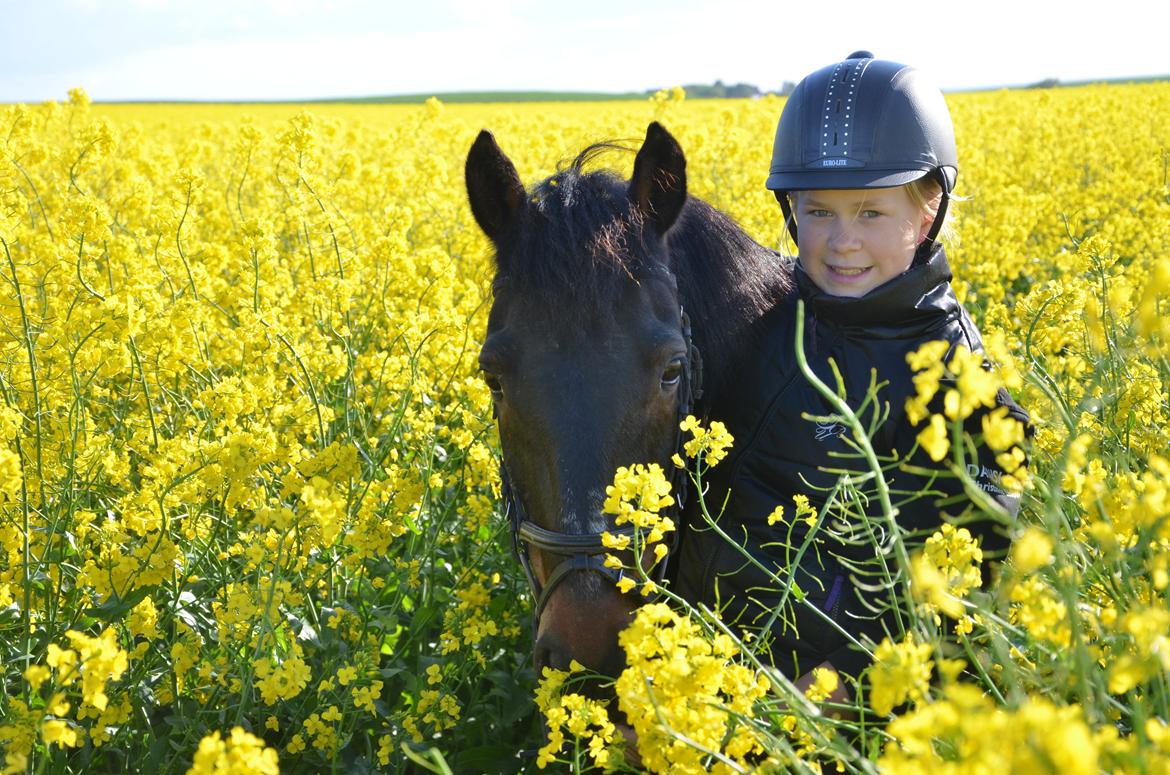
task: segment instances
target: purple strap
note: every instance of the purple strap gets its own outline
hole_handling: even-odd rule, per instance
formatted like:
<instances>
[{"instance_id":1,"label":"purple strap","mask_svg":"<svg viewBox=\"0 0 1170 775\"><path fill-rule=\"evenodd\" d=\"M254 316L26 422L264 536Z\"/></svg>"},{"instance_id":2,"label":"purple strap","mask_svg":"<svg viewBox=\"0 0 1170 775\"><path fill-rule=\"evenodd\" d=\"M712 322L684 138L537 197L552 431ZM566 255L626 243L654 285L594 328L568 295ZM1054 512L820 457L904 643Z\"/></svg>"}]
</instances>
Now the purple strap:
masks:
<instances>
[{"instance_id":1,"label":"purple strap","mask_svg":"<svg viewBox=\"0 0 1170 775\"><path fill-rule=\"evenodd\" d=\"M844 575L836 575L825 604L824 609L825 613L830 613L833 609L838 601L844 580Z\"/></svg>"}]
</instances>

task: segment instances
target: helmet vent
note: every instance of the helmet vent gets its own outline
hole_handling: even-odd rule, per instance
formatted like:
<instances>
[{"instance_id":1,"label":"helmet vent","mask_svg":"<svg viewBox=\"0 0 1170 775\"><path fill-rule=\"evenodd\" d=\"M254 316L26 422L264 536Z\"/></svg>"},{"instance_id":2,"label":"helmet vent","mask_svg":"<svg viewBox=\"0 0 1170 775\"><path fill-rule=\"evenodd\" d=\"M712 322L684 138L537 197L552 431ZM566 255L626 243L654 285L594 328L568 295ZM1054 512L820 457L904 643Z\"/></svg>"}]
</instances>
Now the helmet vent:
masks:
<instances>
[{"instance_id":1,"label":"helmet vent","mask_svg":"<svg viewBox=\"0 0 1170 775\"><path fill-rule=\"evenodd\" d=\"M849 128L852 118L858 84L869 62L867 60L857 64L842 62L836 66L829 80L824 104L822 126L821 156L826 157L830 155L846 157L849 155ZM833 143L828 142L831 133Z\"/></svg>"}]
</instances>

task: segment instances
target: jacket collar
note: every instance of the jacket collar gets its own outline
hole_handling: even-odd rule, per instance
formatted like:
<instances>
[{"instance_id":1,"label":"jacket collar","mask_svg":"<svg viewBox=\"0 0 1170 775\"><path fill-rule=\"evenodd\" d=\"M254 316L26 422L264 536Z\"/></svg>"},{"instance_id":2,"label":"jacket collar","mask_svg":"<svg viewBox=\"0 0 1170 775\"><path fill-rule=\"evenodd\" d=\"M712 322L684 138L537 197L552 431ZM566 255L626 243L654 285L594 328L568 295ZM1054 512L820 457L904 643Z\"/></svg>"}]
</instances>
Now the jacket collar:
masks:
<instances>
[{"instance_id":1,"label":"jacket collar","mask_svg":"<svg viewBox=\"0 0 1170 775\"><path fill-rule=\"evenodd\" d=\"M949 284L952 274L942 246L938 245L924 261L916 261L909 269L858 298L836 296L825 292L815 285L798 260L794 269L799 290L810 312L822 322L833 326L870 328L876 333L886 331L907 334L925 330L945 319L955 317L961 308Z\"/></svg>"}]
</instances>

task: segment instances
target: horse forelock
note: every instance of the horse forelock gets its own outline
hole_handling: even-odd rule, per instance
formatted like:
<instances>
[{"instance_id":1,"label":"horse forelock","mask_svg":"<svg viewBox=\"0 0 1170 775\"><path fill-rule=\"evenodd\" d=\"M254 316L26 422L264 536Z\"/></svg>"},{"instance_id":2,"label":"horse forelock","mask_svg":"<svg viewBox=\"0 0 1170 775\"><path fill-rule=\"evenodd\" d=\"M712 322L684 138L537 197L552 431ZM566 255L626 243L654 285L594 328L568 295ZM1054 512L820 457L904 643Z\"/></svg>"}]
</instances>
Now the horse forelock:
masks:
<instances>
[{"instance_id":1,"label":"horse forelock","mask_svg":"<svg viewBox=\"0 0 1170 775\"><path fill-rule=\"evenodd\" d=\"M497 251L497 272L518 292L560 302L569 301L569 308L609 308L624 282L637 277L642 269L660 264L665 255L645 233L645 219L629 200L626 182L608 170L585 171L582 165L592 157L587 150L570 165L533 187L518 227Z\"/></svg>"}]
</instances>

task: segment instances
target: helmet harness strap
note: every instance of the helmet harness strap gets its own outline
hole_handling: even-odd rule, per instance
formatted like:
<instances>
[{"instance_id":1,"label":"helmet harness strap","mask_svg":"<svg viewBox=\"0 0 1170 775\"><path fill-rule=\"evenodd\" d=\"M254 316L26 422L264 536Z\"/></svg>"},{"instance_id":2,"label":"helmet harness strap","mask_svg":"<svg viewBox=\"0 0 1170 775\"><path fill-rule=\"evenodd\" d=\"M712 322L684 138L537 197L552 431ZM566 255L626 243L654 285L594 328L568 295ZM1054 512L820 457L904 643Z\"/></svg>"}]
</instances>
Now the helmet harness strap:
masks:
<instances>
[{"instance_id":1,"label":"helmet harness strap","mask_svg":"<svg viewBox=\"0 0 1170 775\"><path fill-rule=\"evenodd\" d=\"M797 236L797 226L791 206L791 201L789 197L789 192L779 190L774 192L783 212L784 220L792 239L793 243L798 245Z\"/></svg>"},{"instance_id":2,"label":"helmet harness strap","mask_svg":"<svg viewBox=\"0 0 1170 775\"><path fill-rule=\"evenodd\" d=\"M945 220L950 199L950 195L945 174L940 170L935 170L935 174L941 187L941 195L939 204L929 231L926 237L918 247L914 259L915 263L926 261L933 251L937 237Z\"/></svg>"}]
</instances>

